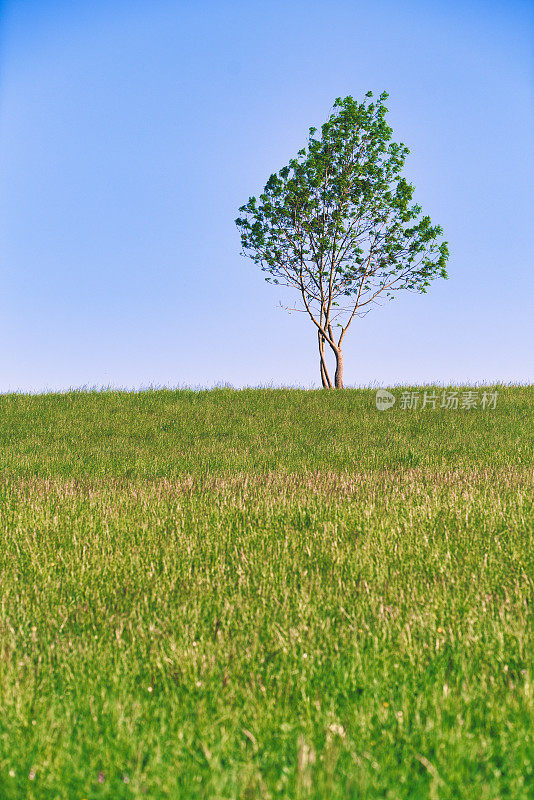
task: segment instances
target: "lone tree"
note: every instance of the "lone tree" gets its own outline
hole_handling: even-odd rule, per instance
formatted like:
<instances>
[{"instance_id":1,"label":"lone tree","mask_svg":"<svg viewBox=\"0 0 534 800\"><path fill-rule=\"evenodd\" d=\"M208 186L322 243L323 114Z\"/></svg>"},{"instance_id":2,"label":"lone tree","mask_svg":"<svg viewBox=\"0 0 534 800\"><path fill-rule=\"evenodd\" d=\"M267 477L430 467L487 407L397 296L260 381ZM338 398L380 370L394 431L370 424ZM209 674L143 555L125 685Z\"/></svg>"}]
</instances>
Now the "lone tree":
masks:
<instances>
[{"instance_id":1,"label":"lone tree","mask_svg":"<svg viewBox=\"0 0 534 800\"><path fill-rule=\"evenodd\" d=\"M322 387L332 387L325 356L326 345L333 351L336 361L334 384L336 388L343 388L343 340L354 318L365 314L381 298L392 298L402 289L425 292L431 280L439 276L446 278L447 243L438 241L442 233L441 227L433 226L428 216L421 216L421 206L411 204L414 188L401 174L409 150L405 145L391 142L392 129L386 123L385 91L375 102L371 91L360 104L350 96L335 100L332 114L317 137L317 128L309 128L308 145L284 167L270 177L259 199L252 197L240 209L236 222L241 234L242 252L267 272L266 281L297 289L300 306L293 309L306 313L316 327Z\"/></svg>"}]
</instances>

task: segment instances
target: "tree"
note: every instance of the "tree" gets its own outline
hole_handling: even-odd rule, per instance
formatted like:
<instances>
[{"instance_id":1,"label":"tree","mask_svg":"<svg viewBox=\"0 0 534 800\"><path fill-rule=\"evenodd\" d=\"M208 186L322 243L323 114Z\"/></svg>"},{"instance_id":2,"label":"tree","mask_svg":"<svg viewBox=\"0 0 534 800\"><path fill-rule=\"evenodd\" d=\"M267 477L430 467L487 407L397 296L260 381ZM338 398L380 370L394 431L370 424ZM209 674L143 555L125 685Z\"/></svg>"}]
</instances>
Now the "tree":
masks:
<instances>
[{"instance_id":1,"label":"tree","mask_svg":"<svg viewBox=\"0 0 534 800\"><path fill-rule=\"evenodd\" d=\"M335 99L332 114L317 137L317 128L309 128L308 144L288 164L270 177L259 199L252 197L239 210L241 216L235 220L241 234L242 254L248 256L267 273L266 281L297 289L300 305L293 309L307 314L315 326L318 343L322 387L332 387L325 356L327 346L334 352L336 363L334 386L343 388L343 340L355 317L364 315L382 298L392 298L402 289L423 293L435 277L446 277L447 243L438 241L442 233L441 227L433 226L428 216L421 216L421 206L411 204L414 188L401 174L409 150L405 145L391 142L392 129L386 123L385 91L375 102L371 91L361 103L349 97Z\"/></svg>"}]
</instances>

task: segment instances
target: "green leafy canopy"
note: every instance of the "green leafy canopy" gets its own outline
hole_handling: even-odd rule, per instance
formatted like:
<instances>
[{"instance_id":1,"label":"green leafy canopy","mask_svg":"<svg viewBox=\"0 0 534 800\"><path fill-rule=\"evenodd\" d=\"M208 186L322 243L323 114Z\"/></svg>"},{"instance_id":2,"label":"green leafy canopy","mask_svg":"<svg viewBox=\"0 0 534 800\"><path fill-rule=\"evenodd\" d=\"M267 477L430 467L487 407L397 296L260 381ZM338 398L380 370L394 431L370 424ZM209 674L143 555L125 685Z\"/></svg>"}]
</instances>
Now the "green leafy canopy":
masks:
<instances>
[{"instance_id":1,"label":"green leafy canopy","mask_svg":"<svg viewBox=\"0 0 534 800\"><path fill-rule=\"evenodd\" d=\"M385 91L375 100L369 91L361 103L349 96L335 99L332 116L319 129L310 128L307 145L278 172L271 175L259 197L251 197L240 209L236 222L241 234L242 251L267 273L266 280L294 288L300 293L304 308L325 333L333 319L340 318L345 329L355 315L382 295L392 297L400 289L424 292L434 277L446 277L446 263L449 255L447 243L440 240L442 229L421 213L421 207L412 202L414 187L401 175L409 148L391 141L392 130L386 122Z\"/></svg>"}]
</instances>

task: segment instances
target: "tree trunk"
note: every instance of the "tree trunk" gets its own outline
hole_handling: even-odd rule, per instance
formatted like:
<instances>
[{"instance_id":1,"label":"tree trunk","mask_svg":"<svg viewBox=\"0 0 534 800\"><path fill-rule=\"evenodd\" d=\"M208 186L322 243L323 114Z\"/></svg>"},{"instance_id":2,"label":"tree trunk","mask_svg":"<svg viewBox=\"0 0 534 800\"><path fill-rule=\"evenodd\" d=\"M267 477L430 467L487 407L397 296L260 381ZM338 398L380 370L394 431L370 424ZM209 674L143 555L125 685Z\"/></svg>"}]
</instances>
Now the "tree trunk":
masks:
<instances>
[{"instance_id":1,"label":"tree trunk","mask_svg":"<svg viewBox=\"0 0 534 800\"><path fill-rule=\"evenodd\" d=\"M318 333L318 339L320 359L320 367L322 387L325 388L332 388L332 384L329 376L326 364L325 355L325 342L324 337L319 330Z\"/></svg>"},{"instance_id":2,"label":"tree trunk","mask_svg":"<svg viewBox=\"0 0 534 800\"><path fill-rule=\"evenodd\" d=\"M340 389L344 388L343 379L343 355L341 349L335 351L336 360L335 383L335 388Z\"/></svg>"}]
</instances>

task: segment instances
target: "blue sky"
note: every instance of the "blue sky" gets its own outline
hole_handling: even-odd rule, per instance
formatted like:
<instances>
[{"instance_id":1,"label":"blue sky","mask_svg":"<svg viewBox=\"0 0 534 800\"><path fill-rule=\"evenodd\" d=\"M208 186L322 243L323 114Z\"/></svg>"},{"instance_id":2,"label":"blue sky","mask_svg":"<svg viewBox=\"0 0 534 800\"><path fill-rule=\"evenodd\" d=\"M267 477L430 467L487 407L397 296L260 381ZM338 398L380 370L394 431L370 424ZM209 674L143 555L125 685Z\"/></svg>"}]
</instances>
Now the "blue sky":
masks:
<instances>
[{"instance_id":1,"label":"blue sky","mask_svg":"<svg viewBox=\"0 0 534 800\"><path fill-rule=\"evenodd\" d=\"M280 294L240 252L236 210L305 144L308 127L325 121L337 96L389 91L389 120L396 138L410 147L405 174L416 185L416 198L450 242L449 281L436 281L427 295L406 294L355 322L345 341L345 381L349 385L437 382L532 381L534 370L534 197L533 12L528 2L266 2L54 1L8 0L2 4L0 34L0 391L37 391L85 386L141 387L151 385L319 385L315 333L305 317L279 309Z\"/></svg>"}]
</instances>

